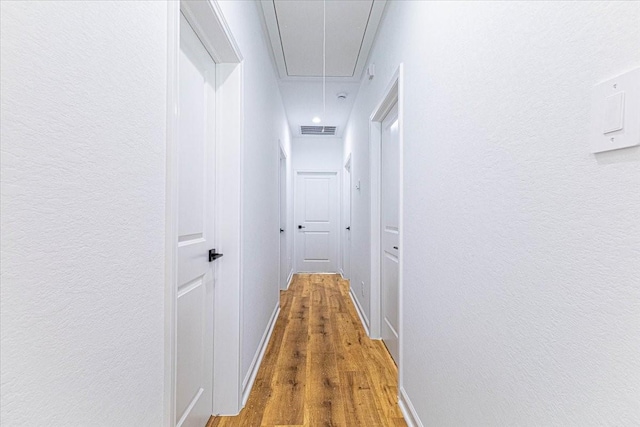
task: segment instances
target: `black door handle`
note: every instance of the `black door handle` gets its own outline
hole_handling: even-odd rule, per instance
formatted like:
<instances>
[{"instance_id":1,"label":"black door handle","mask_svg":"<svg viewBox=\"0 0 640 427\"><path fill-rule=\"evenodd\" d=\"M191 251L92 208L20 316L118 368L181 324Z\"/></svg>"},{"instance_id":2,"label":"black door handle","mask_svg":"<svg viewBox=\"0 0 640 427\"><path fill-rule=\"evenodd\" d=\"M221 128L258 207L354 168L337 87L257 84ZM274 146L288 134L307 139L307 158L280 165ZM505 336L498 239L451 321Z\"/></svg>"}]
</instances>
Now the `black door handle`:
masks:
<instances>
[{"instance_id":1,"label":"black door handle","mask_svg":"<svg viewBox=\"0 0 640 427\"><path fill-rule=\"evenodd\" d=\"M398 246L393 246L393 250L394 249L398 250Z\"/></svg>"},{"instance_id":2,"label":"black door handle","mask_svg":"<svg viewBox=\"0 0 640 427\"><path fill-rule=\"evenodd\" d=\"M351 229L349 225L347 228L346 226L346 230L350 230Z\"/></svg>"},{"instance_id":3,"label":"black door handle","mask_svg":"<svg viewBox=\"0 0 640 427\"><path fill-rule=\"evenodd\" d=\"M280 229L280 233L283 233L285 230L281 228Z\"/></svg>"},{"instance_id":4,"label":"black door handle","mask_svg":"<svg viewBox=\"0 0 640 427\"><path fill-rule=\"evenodd\" d=\"M307 227L300 225L299 226L298 224L298 229L302 229Z\"/></svg>"},{"instance_id":5,"label":"black door handle","mask_svg":"<svg viewBox=\"0 0 640 427\"><path fill-rule=\"evenodd\" d=\"M209 252L209 262L211 262L223 256L223 254L219 253L218 252L217 254L215 249L210 249Z\"/></svg>"}]
</instances>

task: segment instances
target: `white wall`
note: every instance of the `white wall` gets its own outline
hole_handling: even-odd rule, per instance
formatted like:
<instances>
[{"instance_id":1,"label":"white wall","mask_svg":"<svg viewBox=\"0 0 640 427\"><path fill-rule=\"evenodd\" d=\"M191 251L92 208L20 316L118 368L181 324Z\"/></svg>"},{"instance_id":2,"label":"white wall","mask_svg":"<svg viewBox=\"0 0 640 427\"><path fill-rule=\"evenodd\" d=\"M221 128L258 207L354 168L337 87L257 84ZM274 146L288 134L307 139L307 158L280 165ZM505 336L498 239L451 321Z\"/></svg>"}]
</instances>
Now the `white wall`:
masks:
<instances>
[{"instance_id":1,"label":"white wall","mask_svg":"<svg viewBox=\"0 0 640 427\"><path fill-rule=\"evenodd\" d=\"M167 5L161 2L1 2L1 105L2 233L1 342L1 424L9 426L36 425L159 426L163 423L165 150Z\"/></svg>"},{"instance_id":2,"label":"white wall","mask_svg":"<svg viewBox=\"0 0 640 427\"><path fill-rule=\"evenodd\" d=\"M340 171L343 166L342 158L343 146L343 142L342 138L334 138L322 136L313 136L309 137L303 137L293 138L292 146L293 158L293 166L294 170L307 171Z\"/></svg>"},{"instance_id":3,"label":"white wall","mask_svg":"<svg viewBox=\"0 0 640 427\"><path fill-rule=\"evenodd\" d=\"M289 130L266 40L264 36L258 3L250 1L221 1L220 6L243 55L244 135L243 169L242 270L243 325L242 338L242 378L246 381L272 314L279 301L279 259L279 203L278 199L279 165L279 138L290 160L291 148Z\"/></svg>"},{"instance_id":4,"label":"white wall","mask_svg":"<svg viewBox=\"0 0 640 427\"><path fill-rule=\"evenodd\" d=\"M588 141L590 90L597 83L640 65L640 3L492 2L390 2L370 59L377 67L374 81L363 81L345 136L345 153L353 152L354 179L362 179L363 190L354 194L354 273L369 286L368 262L369 184L368 119L400 61L405 65L404 240L404 330L403 385L423 425L640 425L640 335L637 328L640 321L640 147L596 155L590 154Z\"/></svg>"}]
</instances>

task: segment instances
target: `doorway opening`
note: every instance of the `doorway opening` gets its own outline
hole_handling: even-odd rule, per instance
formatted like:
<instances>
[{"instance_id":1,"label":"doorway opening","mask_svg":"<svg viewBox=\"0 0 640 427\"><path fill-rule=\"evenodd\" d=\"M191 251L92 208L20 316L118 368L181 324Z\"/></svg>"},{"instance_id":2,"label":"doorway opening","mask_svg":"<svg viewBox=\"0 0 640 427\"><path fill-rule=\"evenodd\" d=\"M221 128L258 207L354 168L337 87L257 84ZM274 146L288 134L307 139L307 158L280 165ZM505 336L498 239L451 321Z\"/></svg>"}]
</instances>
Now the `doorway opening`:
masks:
<instances>
[{"instance_id":1,"label":"doorway opening","mask_svg":"<svg viewBox=\"0 0 640 427\"><path fill-rule=\"evenodd\" d=\"M198 426L207 415L239 413L241 406L240 353L240 333L242 324L240 275L241 161L242 145L241 130L242 58L216 1L183 1L167 3L168 28L167 77L168 86L167 117L165 302L165 426Z\"/></svg>"},{"instance_id":2,"label":"doorway opening","mask_svg":"<svg viewBox=\"0 0 640 427\"><path fill-rule=\"evenodd\" d=\"M371 252L371 336L383 339L399 369L401 386L402 372L403 335L402 319L403 215L403 107L402 77L403 67L401 63L388 85L381 100L370 116L370 139L371 161L370 165L371 187L371 226L370 230Z\"/></svg>"}]
</instances>

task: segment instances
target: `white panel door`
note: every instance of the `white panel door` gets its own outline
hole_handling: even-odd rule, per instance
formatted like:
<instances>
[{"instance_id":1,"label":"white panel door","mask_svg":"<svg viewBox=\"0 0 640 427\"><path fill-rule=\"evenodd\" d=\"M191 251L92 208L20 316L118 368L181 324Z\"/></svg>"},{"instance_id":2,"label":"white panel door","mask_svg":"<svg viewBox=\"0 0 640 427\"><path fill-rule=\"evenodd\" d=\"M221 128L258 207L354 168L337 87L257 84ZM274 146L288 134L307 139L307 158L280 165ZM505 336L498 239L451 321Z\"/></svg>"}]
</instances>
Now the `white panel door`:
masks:
<instances>
[{"instance_id":1,"label":"white panel door","mask_svg":"<svg viewBox=\"0 0 640 427\"><path fill-rule=\"evenodd\" d=\"M399 154L399 136L397 103L390 111L382 123L381 203L381 252L381 286L382 320L381 331L383 340L393 358L397 363L399 359L399 342L398 338L399 324L399 293L398 289L399 281L399 264L398 260L399 248L399 175L400 171Z\"/></svg>"},{"instance_id":2,"label":"white panel door","mask_svg":"<svg viewBox=\"0 0 640 427\"><path fill-rule=\"evenodd\" d=\"M301 272L337 272L339 205L337 172L297 172L296 177L295 204L295 230L296 271Z\"/></svg>"},{"instance_id":3,"label":"white panel door","mask_svg":"<svg viewBox=\"0 0 640 427\"><path fill-rule=\"evenodd\" d=\"M351 161L350 159L345 167L344 179L343 224L344 225L342 244L342 255L343 259L342 262L343 276L346 278L351 278L350 269L351 233L351 199L352 193L351 170Z\"/></svg>"},{"instance_id":4,"label":"white panel door","mask_svg":"<svg viewBox=\"0 0 640 427\"><path fill-rule=\"evenodd\" d=\"M209 249L213 248L214 212L214 128L215 84L214 77L215 65L185 18L181 15L180 32L179 87L178 209L178 257L176 357L176 426L205 426L212 413L213 363L213 289L214 283L213 262L209 262Z\"/></svg>"}]
</instances>

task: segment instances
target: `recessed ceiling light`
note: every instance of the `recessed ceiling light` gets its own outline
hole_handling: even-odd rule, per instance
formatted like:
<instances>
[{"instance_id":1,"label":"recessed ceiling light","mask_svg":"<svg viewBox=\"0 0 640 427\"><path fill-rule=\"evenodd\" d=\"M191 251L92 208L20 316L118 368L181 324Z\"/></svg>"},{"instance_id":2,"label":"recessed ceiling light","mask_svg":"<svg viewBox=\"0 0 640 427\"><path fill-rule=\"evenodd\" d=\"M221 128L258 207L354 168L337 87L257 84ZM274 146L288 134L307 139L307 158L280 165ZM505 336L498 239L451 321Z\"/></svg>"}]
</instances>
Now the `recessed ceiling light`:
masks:
<instances>
[{"instance_id":1,"label":"recessed ceiling light","mask_svg":"<svg viewBox=\"0 0 640 427\"><path fill-rule=\"evenodd\" d=\"M321 121L321 119L320 118L316 116L316 118L315 116L312 120L313 123L320 123Z\"/></svg>"}]
</instances>

